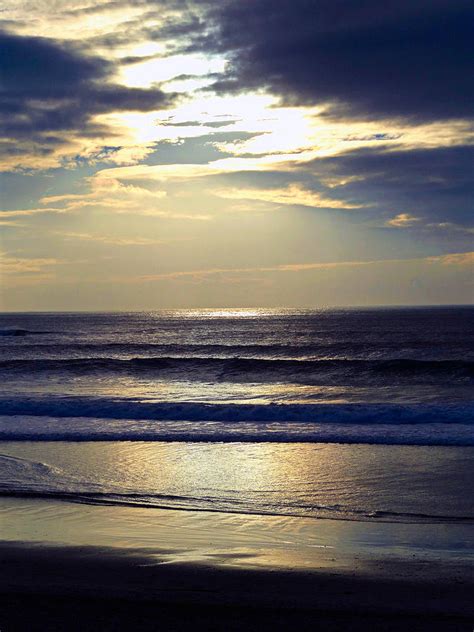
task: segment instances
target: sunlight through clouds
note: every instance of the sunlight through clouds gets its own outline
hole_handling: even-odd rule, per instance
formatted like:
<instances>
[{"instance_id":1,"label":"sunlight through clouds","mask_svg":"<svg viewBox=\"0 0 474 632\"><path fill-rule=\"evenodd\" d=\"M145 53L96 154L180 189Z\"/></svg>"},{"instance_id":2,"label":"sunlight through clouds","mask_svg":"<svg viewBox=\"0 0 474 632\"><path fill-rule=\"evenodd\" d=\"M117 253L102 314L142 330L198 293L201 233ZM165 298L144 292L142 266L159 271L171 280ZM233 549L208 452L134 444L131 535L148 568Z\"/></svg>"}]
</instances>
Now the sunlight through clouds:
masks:
<instances>
[{"instance_id":1,"label":"sunlight through clouds","mask_svg":"<svg viewBox=\"0 0 474 632\"><path fill-rule=\"evenodd\" d=\"M174 55L167 57L160 57L135 63L122 69L120 77L121 82L128 86L133 87L149 88L157 83L166 82L176 78L182 75L200 76L204 77L210 73L224 72L226 63L225 60L217 58L213 59L200 55Z\"/></svg>"},{"instance_id":2,"label":"sunlight through clouds","mask_svg":"<svg viewBox=\"0 0 474 632\"><path fill-rule=\"evenodd\" d=\"M246 261L257 277L264 269L321 262L326 264L388 257L412 262L445 256L462 258L472 245L472 156L474 141L472 118L466 109L465 30L461 9L443 0L443 29L439 30L440 12L427 6L417 8L424 20L413 22L414 34L408 38L406 24L415 9L398 5L390 11L374 2L370 11L343 11L337 21L328 3L309 5L304 0L242 3L209 0L112 2L4 0L0 41L6 60L0 109L0 168L5 185L2 190L2 250L10 263L22 257L35 261L63 260L65 251L83 244L87 257L75 251L76 263L67 264L68 278L80 278L87 264L90 284L99 273L116 285L120 276L146 279L148 265L151 276L181 274L188 270L244 270ZM334 285L334 302L345 301L346 282L341 273ZM28 306L30 298L23 294L14 295L15 306ZM261 281L248 282L256 302ZM56 266L56 279L66 280L65 266ZM266 279L267 300L276 287ZM155 296L149 300L158 305L164 298ZM50 275L45 266L35 274ZM305 276L308 292L313 281ZM121 247L121 260L113 250Z\"/></svg>"}]
</instances>

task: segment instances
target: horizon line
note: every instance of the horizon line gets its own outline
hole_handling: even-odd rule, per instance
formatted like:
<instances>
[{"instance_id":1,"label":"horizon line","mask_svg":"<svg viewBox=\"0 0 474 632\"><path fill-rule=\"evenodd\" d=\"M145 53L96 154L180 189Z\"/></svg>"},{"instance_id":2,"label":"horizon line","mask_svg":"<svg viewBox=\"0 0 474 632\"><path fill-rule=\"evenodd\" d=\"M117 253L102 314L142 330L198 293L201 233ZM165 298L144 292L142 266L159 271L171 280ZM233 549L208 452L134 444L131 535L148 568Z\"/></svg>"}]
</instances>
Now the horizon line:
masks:
<instances>
[{"instance_id":1,"label":"horizon line","mask_svg":"<svg viewBox=\"0 0 474 632\"><path fill-rule=\"evenodd\" d=\"M448 303L426 304L401 304L403 303L364 305L342 305L304 306L241 306L189 307L161 307L134 309L86 309L64 310L60 309L56 310L0 310L0 315L9 314L95 314L128 313L162 312L169 311L235 311L239 310L244 311L256 310L276 311L280 310L295 311L310 311L363 309L368 310L386 309L455 308L474 308L474 302L470 303Z\"/></svg>"}]
</instances>

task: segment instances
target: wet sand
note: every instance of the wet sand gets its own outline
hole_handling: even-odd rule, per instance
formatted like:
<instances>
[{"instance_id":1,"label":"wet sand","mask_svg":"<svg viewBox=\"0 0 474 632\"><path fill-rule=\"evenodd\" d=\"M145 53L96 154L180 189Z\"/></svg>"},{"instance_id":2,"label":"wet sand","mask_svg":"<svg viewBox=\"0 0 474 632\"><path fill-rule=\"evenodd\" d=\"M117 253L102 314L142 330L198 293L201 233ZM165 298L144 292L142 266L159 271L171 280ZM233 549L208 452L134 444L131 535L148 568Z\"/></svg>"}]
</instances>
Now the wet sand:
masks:
<instances>
[{"instance_id":1,"label":"wet sand","mask_svg":"<svg viewBox=\"0 0 474 632\"><path fill-rule=\"evenodd\" d=\"M303 630L471 630L474 619L474 567L471 548L472 525L410 525L347 523L340 521L295 519L282 521L278 517L228 515L128 508L83 506L67 503L3 499L1 505L2 542L0 546L1 632L37 630L289 630L297 627Z\"/></svg>"}]
</instances>

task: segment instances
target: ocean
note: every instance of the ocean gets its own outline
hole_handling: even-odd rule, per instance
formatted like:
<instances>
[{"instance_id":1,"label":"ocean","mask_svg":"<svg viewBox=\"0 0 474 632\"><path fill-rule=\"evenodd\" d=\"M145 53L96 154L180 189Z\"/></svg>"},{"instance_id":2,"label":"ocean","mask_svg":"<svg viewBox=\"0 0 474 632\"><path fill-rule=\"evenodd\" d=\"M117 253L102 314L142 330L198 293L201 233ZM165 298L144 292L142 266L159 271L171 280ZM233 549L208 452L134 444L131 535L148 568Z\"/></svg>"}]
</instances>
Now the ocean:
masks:
<instances>
[{"instance_id":1,"label":"ocean","mask_svg":"<svg viewBox=\"0 0 474 632\"><path fill-rule=\"evenodd\" d=\"M439 307L433 308L334 309L310 310L264 309L179 310L133 313L49 313L0 315L0 494L6 497L51 498L89 504L105 504L220 512L408 522L439 521L474 521L471 485L474 469L474 307Z\"/></svg>"}]
</instances>

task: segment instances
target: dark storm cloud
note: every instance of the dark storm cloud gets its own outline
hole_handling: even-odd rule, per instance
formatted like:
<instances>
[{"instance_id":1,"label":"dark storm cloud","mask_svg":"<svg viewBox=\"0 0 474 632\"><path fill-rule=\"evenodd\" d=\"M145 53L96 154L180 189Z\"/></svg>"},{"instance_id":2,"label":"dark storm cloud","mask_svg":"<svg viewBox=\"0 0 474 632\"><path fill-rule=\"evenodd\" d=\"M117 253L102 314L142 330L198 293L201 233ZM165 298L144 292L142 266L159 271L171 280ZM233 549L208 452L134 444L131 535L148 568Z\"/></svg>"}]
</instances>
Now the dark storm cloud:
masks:
<instances>
[{"instance_id":1,"label":"dark storm cloud","mask_svg":"<svg viewBox=\"0 0 474 632\"><path fill-rule=\"evenodd\" d=\"M2 61L0 73L0 133L12 142L29 139L32 143L41 142L47 148L67 139L67 132L90 136L103 135L108 131L90 121L93 115L116 111L150 111L169 106L173 97L157 89L144 90L117 85L108 81L114 71L112 64L101 58L86 56L73 49L67 49L58 42L44 38L26 37L0 32L0 46Z\"/></svg>"},{"instance_id":2,"label":"dark storm cloud","mask_svg":"<svg viewBox=\"0 0 474 632\"><path fill-rule=\"evenodd\" d=\"M471 116L474 100L474 83L472 79L472 62L474 47L472 3L464 0L347 0L224 0L220 2L197 2L207 7L213 26L206 34L196 32L191 48L226 53L230 60L229 70L213 87L219 91L235 91L265 87L278 95L288 104L333 104L333 114L369 117L410 117L418 121Z\"/></svg>"}]
</instances>

